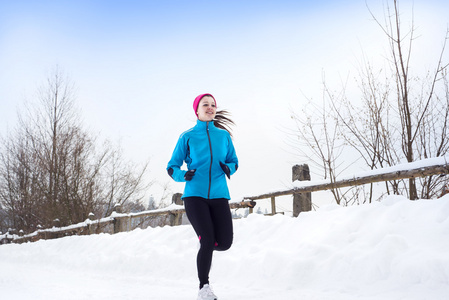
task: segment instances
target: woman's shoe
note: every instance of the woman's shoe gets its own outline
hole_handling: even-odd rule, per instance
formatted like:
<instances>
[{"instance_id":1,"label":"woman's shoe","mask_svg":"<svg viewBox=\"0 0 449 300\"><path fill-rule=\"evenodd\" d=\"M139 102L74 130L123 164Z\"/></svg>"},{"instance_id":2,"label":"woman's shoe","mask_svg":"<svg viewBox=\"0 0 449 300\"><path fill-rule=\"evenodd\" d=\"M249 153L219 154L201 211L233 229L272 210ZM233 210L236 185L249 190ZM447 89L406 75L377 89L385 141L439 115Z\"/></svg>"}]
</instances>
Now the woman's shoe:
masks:
<instances>
[{"instance_id":1,"label":"woman's shoe","mask_svg":"<svg viewBox=\"0 0 449 300\"><path fill-rule=\"evenodd\" d=\"M216 300L218 299L216 295L213 292L211 288L208 284L205 284L199 291L197 300Z\"/></svg>"}]
</instances>

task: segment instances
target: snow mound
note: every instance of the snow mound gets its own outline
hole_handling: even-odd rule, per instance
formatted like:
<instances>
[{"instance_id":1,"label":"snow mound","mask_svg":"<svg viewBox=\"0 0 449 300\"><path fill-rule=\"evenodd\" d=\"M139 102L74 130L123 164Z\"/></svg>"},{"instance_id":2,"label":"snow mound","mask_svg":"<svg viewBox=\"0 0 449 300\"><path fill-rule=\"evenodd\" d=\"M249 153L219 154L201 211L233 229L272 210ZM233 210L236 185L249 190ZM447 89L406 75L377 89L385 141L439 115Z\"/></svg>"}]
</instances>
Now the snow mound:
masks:
<instances>
[{"instance_id":1,"label":"snow mound","mask_svg":"<svg viewBox=\"0 0 449 300\"><path fill-rule=\"evenodd\" d=\"M349 207L330 205L313 212L301 213L298 219L280 215L270 217L254 214L234 222L234 245L228 252L215 252L210 281L220 299L345 299L447 299L449 292L449 195L439 199L411 201L399 196L391 196L379 203ZM188 225L173 227L151 228L112 235L73 236L56 240L41 241L19 245L0 245L0 290L3 299L142 299L195 299L197 285L195 260L198 242L192 228Z\"/></svg>"}]
</instances>

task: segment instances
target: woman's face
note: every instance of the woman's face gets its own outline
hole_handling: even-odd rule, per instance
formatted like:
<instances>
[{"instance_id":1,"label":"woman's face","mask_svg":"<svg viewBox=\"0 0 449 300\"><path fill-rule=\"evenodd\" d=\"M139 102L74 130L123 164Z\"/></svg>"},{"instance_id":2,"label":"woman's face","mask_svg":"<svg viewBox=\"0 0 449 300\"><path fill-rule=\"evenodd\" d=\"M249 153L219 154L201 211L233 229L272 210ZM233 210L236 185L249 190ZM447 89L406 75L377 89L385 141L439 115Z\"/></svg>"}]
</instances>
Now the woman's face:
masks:
<instances>
[{"instance_id":1,"label":"woman's face","mask_svg":"<svg viewBox=\"0 0 449 300\"><path fill-rule=\"evenodd\" d=\"M209 96L204 96L199 103L197 112L198 116L199 121L211 121L215 118L216 112L216 107L215 102L213 98Z\"/></svg>"}]
</instances>

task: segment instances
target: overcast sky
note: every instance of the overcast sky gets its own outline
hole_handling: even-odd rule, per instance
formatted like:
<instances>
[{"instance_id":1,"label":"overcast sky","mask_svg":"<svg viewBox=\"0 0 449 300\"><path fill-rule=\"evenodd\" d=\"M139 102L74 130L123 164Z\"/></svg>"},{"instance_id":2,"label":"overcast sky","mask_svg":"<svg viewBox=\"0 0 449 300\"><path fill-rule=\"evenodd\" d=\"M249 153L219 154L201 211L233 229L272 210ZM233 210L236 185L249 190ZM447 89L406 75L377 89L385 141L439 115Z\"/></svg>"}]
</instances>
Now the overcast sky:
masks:
<instances>
[{"instance_id":1,"label":"overcast sky","mask_svg":"<svg viewBox=\"0 0 449 300\"><path fill-rule=\"evenodd\" d=\"M150 175L161 184L169 181L165 168L180 134L195 124L196 119L192 107L193 99L199 94L208 92L215 96L219 108L229 109L235 121L234 141L241 166L230 182L231 195L235 198L283 188L291 182L291 165L304 162L287 143L286 129L294 126L290 117L292 108L298 110L306 102L306 96L320 101L323 72L328 83L338 88L343 78L354 78L363 53L371 61L382 61L387 50L385 37L370 15L367 5L380 20L384 18L384 1L304 1L300 0L254 1L235 0L217 1L142 1L86 1L12 1L0 0L0 134L4 135L17 124L16 112L23 107L24 100L36 99L36 91L58 65L77 86L76 102L81 112L84 126L104 139L120 141L127 157L138 164L150 159ZM449 2L444 0L399 1L405 26L410 22L413 7L417 36L414 58L418 68L432 68L449 22ZM183 184L171 184L172 192L182 192ZM159 191L157 183L150 192L157 195Z\"/></svg>"}]
</instances>

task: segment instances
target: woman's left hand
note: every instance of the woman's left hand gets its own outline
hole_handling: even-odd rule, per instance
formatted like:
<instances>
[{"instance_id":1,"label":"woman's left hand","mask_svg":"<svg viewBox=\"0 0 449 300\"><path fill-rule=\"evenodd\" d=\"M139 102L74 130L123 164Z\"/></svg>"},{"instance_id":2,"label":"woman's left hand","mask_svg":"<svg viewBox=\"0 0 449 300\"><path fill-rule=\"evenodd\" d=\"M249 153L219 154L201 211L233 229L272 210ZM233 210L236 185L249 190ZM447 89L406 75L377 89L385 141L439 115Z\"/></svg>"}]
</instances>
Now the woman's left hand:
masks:
<instances>
[{"instance_id":1,"label":"woman's left hand","mask_svg":"<svg viewBox=\"0 0 449 300\"><path fill-rule=\"evenodd\" d=\"M229 180L230 178L230 171L229 167L225 164L221 162L220 161L220 165L222 169L228 178Z\"/></svg>"}]
</instances>

